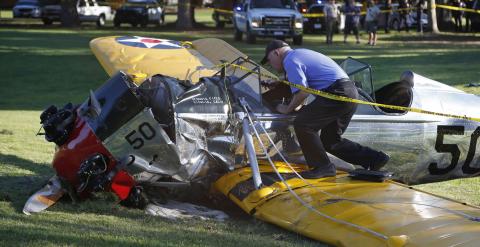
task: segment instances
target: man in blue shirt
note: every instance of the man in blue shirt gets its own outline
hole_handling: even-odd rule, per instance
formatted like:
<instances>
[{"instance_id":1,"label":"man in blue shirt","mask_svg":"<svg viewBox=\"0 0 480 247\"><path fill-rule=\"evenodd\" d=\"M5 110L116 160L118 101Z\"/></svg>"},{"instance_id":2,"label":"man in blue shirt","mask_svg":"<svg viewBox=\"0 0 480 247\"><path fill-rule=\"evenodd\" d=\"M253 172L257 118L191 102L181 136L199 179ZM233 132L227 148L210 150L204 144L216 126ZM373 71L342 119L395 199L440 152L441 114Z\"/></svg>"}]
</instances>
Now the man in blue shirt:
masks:
<instances>
[{"instance_id":1,"label":"man in blue shirt","mask_svg":"<svg viewBox=\"0 0 480 247\"><path fill-rule=\"evenodd\" d=\"M301 174L304 178L318 178L336 175L336 169L327 156L326 151L347 162L372 170L378 170L388 162L389 156L382 152L361 145L341 137L345 131L357 107L355 103L332 100L317 95L315 100L300 109L294 121L294 127L296 135L308 165L311 169ZM267 45L265 55L261 63L263 64L267 62L278 72L285 72L288 80L292 83L338 95L356 99L358 96L358 92L354 84L340 66L328 57L320 53L306 49L291 49L288 44L280 40L274 40ZM291 113L306 100L309 94L296 88L292 87L293 96L289 104L281 104L276 107L277 111L284 114ZM322 131L319 137L318 131Z\"/></svg>"}]
</instances>

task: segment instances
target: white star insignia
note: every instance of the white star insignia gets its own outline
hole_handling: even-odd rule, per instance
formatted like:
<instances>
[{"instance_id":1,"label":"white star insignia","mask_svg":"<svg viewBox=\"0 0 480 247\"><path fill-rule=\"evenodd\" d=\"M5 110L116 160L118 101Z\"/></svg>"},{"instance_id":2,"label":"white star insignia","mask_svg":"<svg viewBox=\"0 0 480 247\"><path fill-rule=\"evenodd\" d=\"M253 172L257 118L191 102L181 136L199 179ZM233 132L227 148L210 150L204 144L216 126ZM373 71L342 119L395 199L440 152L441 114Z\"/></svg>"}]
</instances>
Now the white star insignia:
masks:
<instances>
[{"instance_id":1,"label":"white star insignia","mask_svg":"<svg viewBox=\"0 0 480 247\"><path fill-rule=\"evenodd\" d=\"M151 48L156 46L160 44L164 46L168 46L176 48L180 48L181 46L177 44L171 42L170 40L162 39L149 38L145 37L133 36L133 38L129 39L123 39L118 41L123 42L125 42L140 43L144 45L148 48Z\"/></svg>"}]
</instances>

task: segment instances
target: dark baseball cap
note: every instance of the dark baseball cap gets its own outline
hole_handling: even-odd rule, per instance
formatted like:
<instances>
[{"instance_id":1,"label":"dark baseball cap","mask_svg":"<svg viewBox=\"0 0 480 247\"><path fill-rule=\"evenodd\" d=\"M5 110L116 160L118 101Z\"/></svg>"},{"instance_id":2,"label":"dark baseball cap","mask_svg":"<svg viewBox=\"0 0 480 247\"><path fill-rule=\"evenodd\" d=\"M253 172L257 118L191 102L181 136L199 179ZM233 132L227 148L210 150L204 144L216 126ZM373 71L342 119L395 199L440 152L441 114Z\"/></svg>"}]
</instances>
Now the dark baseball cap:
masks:
<instances>
[{"instance_id":1,"label":"dark baseball cap","mask_svg":"<svg viewBox=\"0 0 480 247\"><path fill-rule=\"evenodd\" d=\"M268 56L270 52L279 48L290 46L287 43L281 40L272 40L266 47L265 51L265 55L263 59L262 59L260 63L263 65L264 64L268 61Z\"/></svg>"}]
</instances>

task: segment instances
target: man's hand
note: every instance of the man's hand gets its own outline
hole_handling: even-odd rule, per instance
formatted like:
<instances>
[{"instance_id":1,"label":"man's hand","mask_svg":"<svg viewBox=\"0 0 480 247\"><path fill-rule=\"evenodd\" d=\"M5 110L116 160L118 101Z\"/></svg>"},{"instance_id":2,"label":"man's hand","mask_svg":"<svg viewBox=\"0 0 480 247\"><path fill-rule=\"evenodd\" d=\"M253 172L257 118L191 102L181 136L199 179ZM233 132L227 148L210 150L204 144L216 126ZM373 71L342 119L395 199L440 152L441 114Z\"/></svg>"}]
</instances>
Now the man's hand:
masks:
<instances>
[{"instance_id":1,"label":"man's hand","mask_svg":"<svg viewBox=\"0 0 480 247\"><path fill-rule=\"evenodd\" d=\"M274 88L280 83L279 81L269 80L264 80L266 81L261 81L261 86L262 86L266 89L270 89Z\"/></svg>"},{"instance_id":2,"label":"man's hand","mask_svg":"<svg viewBox=\"0 0 480 247\"><path fill-rule=\"evenodd\" d=\"M290 113L290 111L288 109L288 105L280 104L278 105L277 105L276 109L279 113L286 114Z\"/></svg>"}]
</instances>

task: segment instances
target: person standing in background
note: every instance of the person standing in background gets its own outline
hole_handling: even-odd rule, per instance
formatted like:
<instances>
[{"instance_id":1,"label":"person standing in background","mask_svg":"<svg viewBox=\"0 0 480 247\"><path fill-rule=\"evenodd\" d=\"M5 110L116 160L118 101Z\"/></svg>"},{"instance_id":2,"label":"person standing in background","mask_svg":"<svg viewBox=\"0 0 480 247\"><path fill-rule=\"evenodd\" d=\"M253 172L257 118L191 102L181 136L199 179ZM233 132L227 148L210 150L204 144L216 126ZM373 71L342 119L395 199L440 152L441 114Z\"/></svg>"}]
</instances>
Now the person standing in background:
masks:
<instances>
[{"instance_id":1,"label":"person standing in background","mask_svg":"<svg viewBox=\"0 0 480 247\"><path fill-rule=\"evenodd\" d=\"M333 35L335 26L337 22L338 13L338 9L335 3L335 0L328 0L327 4L325 4L323 11L324 12L326 28L326 43L328 44L332 44L333 42Z\"/></svg>"},{"instance_id":2,"label":"person standing in background","mask_svg":"<svg viewBox=\"0 0 480 247\"><path fill-rule=\"evenodd\" d=\"M454 18L455 30L457 32L462 32L463 29L462 24L462 18L464 11L458 10L452 10L452 17ZM455 7L462 8L464 8L465 4L460 0L453 0L452 4L451 5Z\"/></svg>"},{"instance_id":3,"label":"person standing in background","mask_svg":"<svg viewBox=\"0 0 480 247\"><path fill-rule=\"evenodd\" d=\"M409 4L407 0L399 0L399 18L397 30L400 31L401 31L402 27L402 24L403 22L406 32L409 32L409 25L407 20L408 16L409 11L410 12L409 8Z\"/></svg>"},{"instance_id":4,"label":"person standing in background","mask_svg":"<svg viewBox=\"0 0 480 247\"><path fill-rule=\"evenodd\" d=\"M384 0L385 19L384 27L385 33L389 33L389 18L392 12L392 1L390 0Z\"/></svg>"},{"instance_id":5,"label":"person standing in background","mask_svg":"<svg viewBox=\"0 0 480 247\"><path fill-rule=\"evenodd\" d=\"M368 0L367 5L367 11L365 20L366 24L366 29L369 36L368 45L372 46L376 45L377 38L378 18L378 17L381 12L381 10L374 4L373 0Z\"/></svg>"},{"instance_id":6,"label":"person standing in background","mask_svg":"<svg viewBox=\"0 0 480 247\"><path fill-rule=\"evenodd\" d=\"M471 23L472 15L474 15L474 13L470 12L466 12L464 13L466 22L465 25L465 32L470 32L471 30ZM465 3L465 8L469 9L473 9L473 5L474 1L472 0L466 0Z\"/></svg>"},{"instance_id":7,"label":"person standing in background","mask_svg":"<svg viewBox=\"0 0 480 247\"><path fill-rule=\"evenodd\" d=\"M344 36L344 43L346 43L348 34L351 32L353 32L356 38L356 43L358 44L360 43L359 39L359 35L358 28L360 20L359 13L360 15L360 10L359 8L355 6L355 4L354 0L347 0L343 8L343 11L346 17L345 21Z\"/></svg>"},{"instance_id":8,"label":"person standing in background","mask_svg":"<svg viewBox=\"0 0 480 247\"><path fill-rule=\"evenodd\" d=\"M417 32L418 32L422 33L423 31L422 14L423 6L425 2L423 1L425 0L417 0L416 6L417 10L416 19L417 17Z\"/></svg>"}]
</instances>

